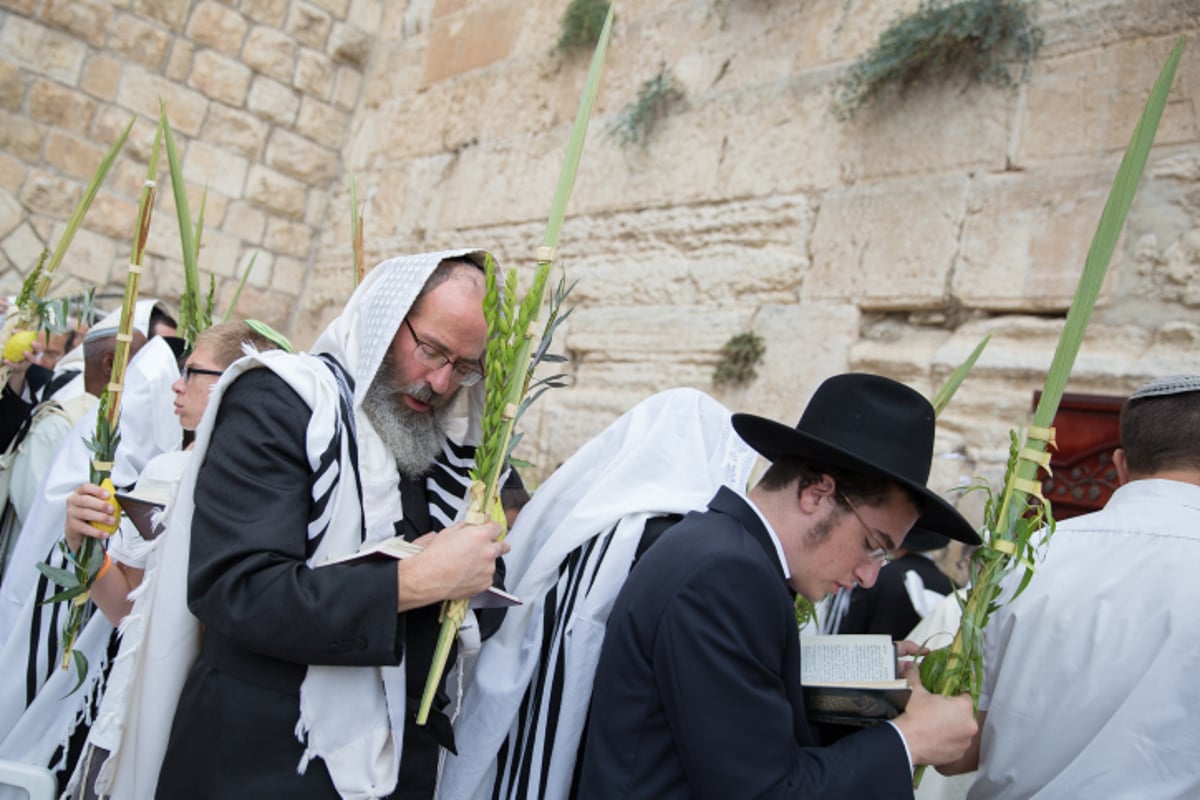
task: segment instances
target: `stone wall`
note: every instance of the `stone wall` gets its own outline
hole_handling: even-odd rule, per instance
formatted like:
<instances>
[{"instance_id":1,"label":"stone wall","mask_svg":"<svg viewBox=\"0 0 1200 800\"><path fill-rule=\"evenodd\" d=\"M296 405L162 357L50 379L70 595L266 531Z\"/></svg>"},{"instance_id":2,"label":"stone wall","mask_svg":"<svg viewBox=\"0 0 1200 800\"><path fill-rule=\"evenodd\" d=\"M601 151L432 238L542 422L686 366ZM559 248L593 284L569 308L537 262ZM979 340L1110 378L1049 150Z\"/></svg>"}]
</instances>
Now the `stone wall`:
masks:
<instances>
[{"instance_id":1,"label":"stone wall","mask_svg":"<svg viewBox=\"0 0 1200 800\"><path fill-rule=\"evenodd\" d=\"M1200 167L1200 7L1186 0L1040 2L1037 19L1046 39L1026 81L1013 91L959 79L917 87L842 123L829 112L837 81L896 15L917 8L918 0L780 1L621 3L602 86L560 249L577 305L559 344L570 357L571 388L548 393L528 418L525 455L545 473L634 402L666 387L688 384L711 392L730 407L794 421L821 378L842 370L877 370L931 394L986 334L992 341L941 422L936 480L944 487L1003 473L1009 429L1028 420L1033 391L1040 388L1111 180L1151 85L1178 35L1190 38L1142 185L1068 390L1121 395L1149 376L1200 369L1200 209L1196 195ZM526 272L539 241L588 59L553 52L562 3L543 0L443 0L389 5L346 149L365 202L368 249L372 257L469 243L483 245ZM623 147L609 131L625 107L665 64L686 96L656 126L644 146ZM341 298L348 223L336 218L325 228L300 319L316 330ZM723 342L746 330L764 337L768 349L757 379L742 388L713 387L711 378ZM332 205L346 204L344 180Z\"/></svg>"},{"instance_id":2,"label":"stone wall","mask_svg":"<svg viewBox=\"0 0 1200 800\"><path fill-rule=\"evenodd\" d=\"M957 78L920 85L840 123L829 110L839 79L897 15L916 9L920 0L630 0L620 3L605 75L558 255L576 289L574 313L560 334L572 386L546 394L528 417L522 455L538 464L535 481L636 401L672 385L695 385L733 408L794 421L821 378L843 370L877 370L931 394L987 333L992 341L941 422L936 481L946 488L976 474L995 479L1004 463L1009 429L1027 419L1033 391L1040 387L1109 185L1147 93L1177 36L1190 38L1144 179L1068 390L1120 395L1151 375L1200 369L1200 51L1200 7L1192 0L1040 0L1037 19L1046 39L1026 81L1013 91ZM353 170L364 209L368 259L466 244L485 246L526 274L542 232L588 58L554 52L564 0L454 0L192 3L141 0L112 4L4 1L0 45L4 154L0 162L0 244L11 276L64 217L66 190L82 180L84 145L97 152L130 112L153 113L156 93L167 93L195 188L210 180L210 225L202 262L231 291L234 269L260 247L250 307L270 321L283 321L300 293L287 330L308 345L351 290L347 175ZM666 65L685 94L640 146L624 146L609 132L642 85ZM747 330L764 337L768 349L757 379L742 388L712 386L721 344ZM90 263L119 264L121 232L91 229L78 246L99 251ZM158 292L170 295L178 268L168 227L157 249ZM106 202L127 211L142 172L135 162ZM109 279L75 263L78 281ZM145 153L149 122L141 124L134 153ZM47 91L67 98L46 108Z\"/></svg>"},{"instance_id":3,"label":"stone wall","mask_svg":"<svg viewBox=\"0 0 1200 800\"><path fill-rule=\"evenodd\" d=\"M184 166L192 215L199 215L201 197L207 189L200 269L215 280L218 314L223 314L253 256L254 261L236 316L254 316L288 330L325 222L331 186L342 171L341 154L352 112L357 107L382 5L380 0L247 0L237 3L177 0L2 0L0 14L0 289L11 294L35 263L43 246L54 249L81 191L104 154L130 120L136 118L130 138L73 243L52 291L59 295L96 285L109 305L119 303L140 191L152 145L160 99L165 101ZM177 303L183 280L177 222L169 180L161 180L141 292Z\"/></svg>"}]
</instances>

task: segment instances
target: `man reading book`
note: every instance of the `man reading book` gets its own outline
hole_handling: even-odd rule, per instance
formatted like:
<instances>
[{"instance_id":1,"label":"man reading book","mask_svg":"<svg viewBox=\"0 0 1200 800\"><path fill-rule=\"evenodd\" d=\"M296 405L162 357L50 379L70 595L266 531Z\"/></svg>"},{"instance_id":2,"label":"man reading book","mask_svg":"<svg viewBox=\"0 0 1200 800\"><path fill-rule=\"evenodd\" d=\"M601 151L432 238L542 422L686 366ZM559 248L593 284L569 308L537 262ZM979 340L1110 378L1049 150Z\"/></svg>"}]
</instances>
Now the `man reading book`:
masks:
<instances>
[{"instance_id":1,"label":"man reading book","mask_svg":"<svg viewBox=\"0 0 1200 800\"><path fill-rule=\"evenodd\" d=\"M933 697L915 682L907 710L893 721L857 732L823 748L807 719L801 687L800 642L793 609L793 592L815 601L839 587L873 584L887 552L899 546L914 523L971 544L979 541L974 529L954 508L925 486L932 457L935 415L928 401L909 388L877 375L847 374L828 379L818 389L795 429L751 414L733 415L734 429L773 465L747 495L722 487L704 511L691 513L660 537L633 568L611 611L595 680L579 795L584 798L679 798L702 797L879 798L911 797L911 765L947 763L962 754L976 730L969 697Z\"/></svg>"}]
</instances>

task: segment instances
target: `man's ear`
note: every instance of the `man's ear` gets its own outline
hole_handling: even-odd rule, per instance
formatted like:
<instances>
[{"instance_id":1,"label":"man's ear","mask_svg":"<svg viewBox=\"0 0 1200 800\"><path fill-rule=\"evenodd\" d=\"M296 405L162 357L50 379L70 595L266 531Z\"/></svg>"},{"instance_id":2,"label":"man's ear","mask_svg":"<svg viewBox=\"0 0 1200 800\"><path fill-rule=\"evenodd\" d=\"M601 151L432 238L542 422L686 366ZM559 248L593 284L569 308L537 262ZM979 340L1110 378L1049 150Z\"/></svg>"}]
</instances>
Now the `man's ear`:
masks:
<instances>
[{"instance_id":1,"label":"man's ear","mask_svg":"<svg viewBox=\"0 0 1200 800\"><path fill-rule=\"evenodd\" d=\"M1117 472L1118 485L1124 485L1130 481L1126 454L1123 448L1117 448L1113 453L1113 462Z\"/></svg>"},{"instance_id":2,"label":"man's ear","mask_svg":"<svg viewBox=\"0 0 1200 800\"><path fill-rule=\"evenodd\" d=\"M815 513L825 499L833 496L836 490L836 483L830 474L822 474L819 480L806 486L800 493L800 504L805 513Z\"/></svg>"}]
</instances>

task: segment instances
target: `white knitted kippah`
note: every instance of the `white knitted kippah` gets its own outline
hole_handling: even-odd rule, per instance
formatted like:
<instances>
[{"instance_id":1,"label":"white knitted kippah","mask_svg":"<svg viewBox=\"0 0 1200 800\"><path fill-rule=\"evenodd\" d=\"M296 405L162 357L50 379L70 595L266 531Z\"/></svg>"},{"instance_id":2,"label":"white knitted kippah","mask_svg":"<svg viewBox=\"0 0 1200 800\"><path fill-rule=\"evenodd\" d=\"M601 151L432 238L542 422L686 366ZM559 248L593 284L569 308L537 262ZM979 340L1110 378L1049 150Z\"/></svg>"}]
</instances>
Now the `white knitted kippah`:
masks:
<instances>
[{"instance_id":1,"label":"white knitted kippah","mask_svg":"<svg viewBox=\"0 0 1200 800\"><path fill-rule=\"evenodd\" d=\"M1200 391L1200 375L1173 375L1156 379L1146 383L1138 388L1130 395L1129 399L1134 400L1149 397L1159 397Z\"/></svg>"}]
</instances>

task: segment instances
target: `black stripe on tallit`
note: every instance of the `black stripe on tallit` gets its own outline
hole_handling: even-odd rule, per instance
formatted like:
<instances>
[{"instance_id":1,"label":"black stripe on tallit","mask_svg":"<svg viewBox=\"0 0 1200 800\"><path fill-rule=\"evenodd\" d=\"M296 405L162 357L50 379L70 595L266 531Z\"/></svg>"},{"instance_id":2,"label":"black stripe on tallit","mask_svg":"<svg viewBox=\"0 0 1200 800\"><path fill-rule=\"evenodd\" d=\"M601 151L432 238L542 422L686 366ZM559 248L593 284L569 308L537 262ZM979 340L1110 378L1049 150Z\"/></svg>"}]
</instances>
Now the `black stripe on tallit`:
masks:
<instances>
[{"instance_id":1,"label":"black stripe on tallit","mask_svg":"<svg viewBox=\"0 0 1200 800\"><path fill-rule=\"evenodd\" d=\"M546 745L543 749L541 782L542 794L545 793L553 751L553 744L556 739L559 716L557 712L561 707L566 674L565 655L565 623L570 615L564 615L564 629L560 635L549 705L552 712L547 718L544 740ZM615 526L599 543L599 547L593 558L589 552L584 559L584 571L591 567L591 574L587 582L587 594L591 589L611 543L615 535ZM578 588L576 588L576 596L570 600L572 609L578 597Z\"/></svg>"},{"instance_id":2,"label":"black stripe on tallit","mask_svg":"<svg viewBox=\"0 0 1200 800\"><path fill-rule=\"evenodd\" d=\"M544 640L540 660L543 669L529 689L534 695L532 714L525 739L522 745L522 762L517 783L518 797L528 797L530 772L533 768L538 744L542 743L542 753L538 771L541 779L539 794L545 792L545 779L553 753L552 728L547 728L546 735L538 736L542 731L542 706L547 706L551 713L546 718L555 717L553 724L556 728L556 710L562 694L564 646L565 632L589 570L593 566L591 557L598 540L593 539L567 555L567 578L561 610L554 615L548 641ZM547 684L551 688L547 697Z\"/></svg>"},{"instance_id":3,"label":"black stripe on tallit","mask_svg":"<svg viewBox=\"0 0 1200 800\"><path fill-rule=\"evenodd\" d=\"M28 639L29 645L29 651L27 655L26 686L25 704L26 708L33 702L41 683L38 679L37 657L39 644L41 640L40 632L43 607L41 603L35 601ZM40 599L45 593L49 579L44 575L40 574L35 589L35 597Z\"/></svg>"},{"instance_id":4,"label":"black stripe on tallit","mask_svg":"<svg viewBox=\"0 0 1200 800\"><path fill-rule=\"evenodd\" d=\"M553 635L554 621L556 614L559 587L565 578L570 565L569 557L560 564L558 581L548 590L543 600L542 623L543 627L542 638L543 655L537 660L529 685L522 697L516 720L516 730L510 733L505 742L505 749L512 743L512 763L507 765L503 759L499 760L495 787L495 797L512 796L510 786L516 780L525 752L524 743L527 723L531 718L531 707L535 705L537 696L532 687L540 680L540 673L545 662L545 651Z\"/></svg>"},{"instance_id":5,"label":"black stripe on tallit","mask_svg":"<svg viewBox=\"0 0 1200 800\"><path fill-rule=\"evenodd\" d=\"M330 371L337 383L339 396L338 413L333 436L320 457L317 469L311 479L310 486L315 487L331 469L339 468L343 433L349 430L348 454L358 499L360 543L365 537L365 521L362 500L362 485L359 470L356 423L354 413L354 380L340 363L328 353L323 353L318 356ZM338 475L335 480L329 481L327 490L318 497L311 491L313 503L309 519L310 524L324 514L333 497L337 486L346 476ZM310 540L309 553L317 548L325 533L324 529Z\"/></svg>"}]
</instances>

